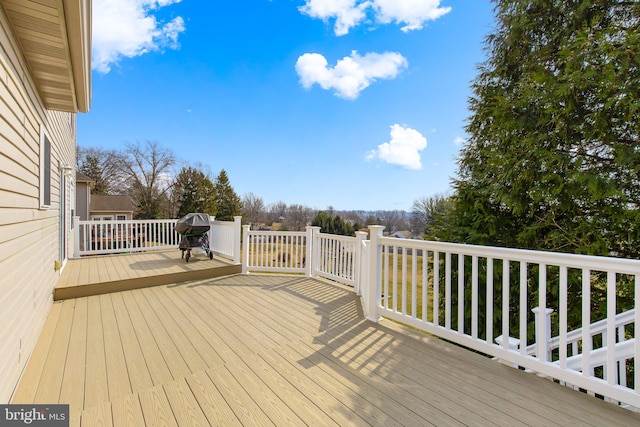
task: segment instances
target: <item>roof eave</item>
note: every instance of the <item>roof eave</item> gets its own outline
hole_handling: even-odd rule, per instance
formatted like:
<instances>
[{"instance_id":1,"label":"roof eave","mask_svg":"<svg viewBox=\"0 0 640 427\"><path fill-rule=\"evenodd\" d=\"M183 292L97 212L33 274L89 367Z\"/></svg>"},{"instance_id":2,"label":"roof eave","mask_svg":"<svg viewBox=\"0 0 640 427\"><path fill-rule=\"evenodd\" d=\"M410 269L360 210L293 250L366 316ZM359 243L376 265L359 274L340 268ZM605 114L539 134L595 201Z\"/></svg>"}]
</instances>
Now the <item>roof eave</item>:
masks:
<instances>
[{"instance_id":1,"label":"roof eave","mask_svg":"<svg viewBox=\"0 0 640 427\"><path fill-rule=\"evenodd\" d=\"M91 95L91 0L50 0L46 2L25 0L0 0L0 4L4 10L9 21L20 51L44 105L48 109L73 113L89 111Z\"/></svg>"}]
</instances>

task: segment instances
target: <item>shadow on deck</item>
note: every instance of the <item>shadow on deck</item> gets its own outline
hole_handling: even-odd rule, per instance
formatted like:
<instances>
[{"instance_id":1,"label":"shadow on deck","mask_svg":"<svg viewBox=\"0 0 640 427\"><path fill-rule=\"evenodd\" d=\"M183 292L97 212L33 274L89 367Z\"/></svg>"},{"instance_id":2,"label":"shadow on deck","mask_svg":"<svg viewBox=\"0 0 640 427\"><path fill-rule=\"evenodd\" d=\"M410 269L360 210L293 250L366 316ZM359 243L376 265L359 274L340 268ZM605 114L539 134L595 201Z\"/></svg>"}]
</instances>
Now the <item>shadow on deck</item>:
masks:
<instances>
[{"instance_id":1,"label":"shadow on deck","mask_svg":"<svg viewBox=\"0 0 640 427\"><path fill-rule=\"evenodd\" d=\"M78 259L69 260L54 291L54 301L89 296L188 281L208 279L240 273L241 265L233 265L230 261L216 257L212 260L204 256L192 256L187 264L181 257L181 250L171 250L126 254L103 255L89 256Z\"/></svg>"},{"instance_id":2,"label":"shadow on deck","mask_svg":"<svg viewBox=\"0 0 640 427\"><path fill-rule=\"evenodd\" d=\"M372 323L364 319L360 299L349 289L326 281L294 276L256 275L251 274L172 284L55 302L24 375L13 398L13 403L69 403L72 425L332 425L336 426L355 425L598 425L619 426L640 425L640 416L538 377L495 362L483 356L391 322Z\"/></svg>"}]
</instances>

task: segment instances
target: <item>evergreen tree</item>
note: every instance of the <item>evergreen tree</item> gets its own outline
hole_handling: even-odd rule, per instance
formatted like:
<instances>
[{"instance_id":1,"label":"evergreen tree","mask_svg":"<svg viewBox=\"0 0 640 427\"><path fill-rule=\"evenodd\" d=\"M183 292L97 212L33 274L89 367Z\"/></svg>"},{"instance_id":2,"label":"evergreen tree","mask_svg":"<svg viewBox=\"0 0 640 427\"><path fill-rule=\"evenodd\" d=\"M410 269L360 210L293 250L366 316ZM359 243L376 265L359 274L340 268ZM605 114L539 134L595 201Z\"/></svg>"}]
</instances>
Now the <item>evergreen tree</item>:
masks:
<instances>
[{"instance_id":1,"label":"evergreen tree","mask_svg":"<svg viewBox=\"0 0 640 427\"><path fill-rule=\"evenodd\" d=\"M473 96L470 101L472 115L466 129L470 137L459 161L459 173L454 185L457 190L453 234L455 240L471 243L640 258L640 77L640 2L612 0L591 1L497 0L496 4L497 28L487 39L487 58L473 84Z\"/></svg>"},{"instance_id":2,"label":"evergreen tree","mask_svg":"<svg viewBox=\"0 0 640 427\"><path fill-rule=\"evenodd\" d=\"M322 229L320 231L323 233L339 235L353 236L356 230L353 225L346 222L338 215L332 215L332 210L330 206L330 212L323 211L319 211L314 218L311 223L312 226L318 226Z\"/></svg>"},{"instance_id":3,"label":"evergreen tree","mask_svg":"<svg viewBox=\"0 0 640 427\"><path fill-rule=\"evenodd\" d=\"M215 189L217 209L216 220L225 221L231 221L235 218L233 217L241 214L241 201L239 197L232 188L226 171L222 169L219 175L216 177L214 185Z\"/></svg>"},{"instance_id":4,"label":"evergreen tree","mask_svg":"<svg viewBox=\"0 0 640 427\"><path fill-rule=\"evenodd\" d=\"M209 178L202 171L192 167L183 167L177 176L174 185L173 190L177 200L178 208L177 216L181 217L191 212L204 213L214 216L216 215L216 192L213 184Z\"/></svg>"}]
</instances>

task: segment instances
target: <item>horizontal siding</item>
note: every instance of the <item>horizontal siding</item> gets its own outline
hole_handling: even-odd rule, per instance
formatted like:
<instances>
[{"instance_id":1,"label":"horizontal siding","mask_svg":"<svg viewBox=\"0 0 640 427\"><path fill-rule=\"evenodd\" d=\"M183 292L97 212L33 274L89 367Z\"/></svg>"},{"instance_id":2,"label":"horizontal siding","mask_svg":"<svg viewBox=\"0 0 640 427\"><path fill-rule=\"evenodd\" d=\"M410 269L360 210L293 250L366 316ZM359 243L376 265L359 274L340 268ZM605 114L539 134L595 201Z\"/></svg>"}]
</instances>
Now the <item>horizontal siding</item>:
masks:
<instances>
[{"instance_id":1,"label":"horizontal siding","mask_svg":"<svg viewBox=\"0 0 640 427\"><path fill-rule=\"evenodd\" d=\"M8 402L32 352L52 303L52 292L59 279L59 272L55 271L54 264L60 257L60 172L59 164L75 165L75 120L70 120L70 114L45 110L10 30L4 11L0 10L0 274L0 403ZM40 135L42 128L46 130L52 145L51 186L51 207L45 210L39 210L40 176ZM67 178L67 204L69 211L72 206L74 185L73 179ZM70 229L70 218L66 227Z\"/></svg>"}]
</instances>

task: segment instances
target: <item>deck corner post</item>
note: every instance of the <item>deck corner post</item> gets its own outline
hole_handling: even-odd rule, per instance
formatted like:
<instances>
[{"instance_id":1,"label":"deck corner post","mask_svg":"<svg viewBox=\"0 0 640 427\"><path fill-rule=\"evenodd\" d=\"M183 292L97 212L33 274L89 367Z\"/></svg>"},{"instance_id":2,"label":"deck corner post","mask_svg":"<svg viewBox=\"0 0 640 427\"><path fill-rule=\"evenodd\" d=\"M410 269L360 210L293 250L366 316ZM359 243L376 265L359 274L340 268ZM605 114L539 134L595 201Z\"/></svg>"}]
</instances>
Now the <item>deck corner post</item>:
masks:
<instances>
[{"instance_id":1,"label":"deck corner post","mask_svg":"<svg viewBox=\"0 0 640 427\"><path fill-rule=\"evenodd\" d=\"M249 274L248 268L249 258L249 232L252 225L248 224L242 226L243 233L242 238L242 243L243 247L242 254L242 274Z\"/></svg>"},{"instance_id":2,"label":"deck corner post","mask_svg":"<svg viewBox=\"0 0 640 427\"><path fill-rule=\"evenodd\" d=\"M551 314L554 310L550 308L540 309L540 307L534 307L531 311L535 316L535 326L536 348L536 357L540 360L544 362L550 361L549 346L549 342L551 338Z\"/></svg>"},{"instance_id":3,"label":"deck corner post","mask_svg":"<svg viewBox=\"0 0 640 427\"><path fill-rule=\"evenodd\" d=\"M72 226L74 239L73 242L73 259L79 259L80 257L80 223L79 225L80 220L80 216L72 216Z\"/></svg>"},{"instance_id":4,"label":"deck corner post","mask_svg":"<svg viewBox=\"0 0 640 427\"><path fill-rule=\"evenodd\" d=\"M318 253L318 240L317 238L320 231L320 227L312 226L306 226L306 243L305 266L305 275L308 277L315 277L316 269L317 265L316 260Z\"/></svg>"},{"instance_id":5,"label":"deck corner post","mask_svg":"<svg viewBox=\"0 0 640 427\"><path fill-rule=\"evenodd\" d=\"M358 231L354 234L356 235L355 258L355 264L356 266L354 274L355 274L355 290L357 295L360 296L362 295L361 289L363 277L361 267L363 264L363 248L364 242L367 237L367 232L362 231Z\"/></svg>"},{"instance_id":6,"label":"deck corner post","mask_svg":"<svg viewBox=\"0 0 640 427\"><path fill-rule=\"evenodd\" d=\"M365 315L367 319L374 322L378 322L381 318L378 312L378 308L381 303L381 290L382 268L382 249L380 241L383 235L384 226L374 225L369 226L370 236L370 243L371 247L369 253L369 278L365 286L367 287L366 296L367 301L365 305L366 312Z\"/></svg>"},{"instance_id":7,"label":"deck corner post","mask_svg":"<svg viewBox=\"0 0 640 427\"><path fill-rule=\"evenodd\" d=\"M233 264L240 264L241 262L240 256L241 250L242 223L241 225L242 216L234 216L234 236L233 259Z\"/></svg>"}]
</instances>

